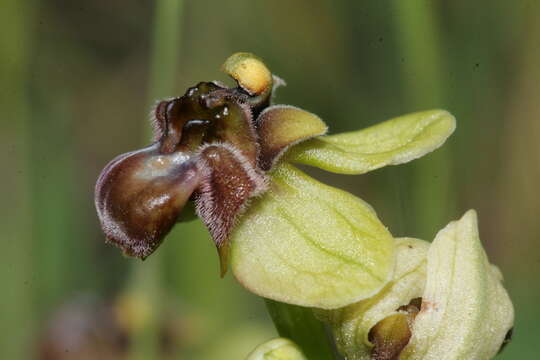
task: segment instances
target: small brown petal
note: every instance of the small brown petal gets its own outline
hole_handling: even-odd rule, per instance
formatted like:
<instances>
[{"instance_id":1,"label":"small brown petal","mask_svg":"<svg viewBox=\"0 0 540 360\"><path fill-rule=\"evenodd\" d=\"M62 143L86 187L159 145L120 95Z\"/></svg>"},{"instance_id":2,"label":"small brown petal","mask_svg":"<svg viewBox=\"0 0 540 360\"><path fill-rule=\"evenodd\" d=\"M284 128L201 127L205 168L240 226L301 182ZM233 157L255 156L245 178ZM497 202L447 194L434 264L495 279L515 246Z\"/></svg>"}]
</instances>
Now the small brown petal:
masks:
<instances>
[{"instance_id":1,"label":"small brown petal","mask_svg":"<svg viewBox=\"0 0 540 360\"><path fill-rule=\"evenodd\" d=\"M398 313L387 317L376 324L369 332L369 339L374 345L371 355L371 360L399 360L399 356L401 352L409 342L411 336L411 332L409 326L409 314Z\"/></svg>"},{"instance_id":2,"label":"small brown petal","mask_svg":"<svg viewBox=\"0 0 540 360\"><path fill-rule=\"evenodd\" d=\"M258 118L256 123L257 129L260 139L260 146L259 165L262 170L266 171L270 169L284 152L291 146L315 136L323 135L327 130L325 123L317 116L304 110L292 106L282 105L276 105L268 108L263 111Z\"/></svg>"},{"instance_id":3,"label":"small brown petal","mask_svg":"<svg viewBox=\"0 0 540 360\"><path fill-rule=\"evenodd\" d=\"M260 194L266 190L266 184L265 177L255 169L240 151L228 144L212 144L203 147L200 154L201 160L198 165L203 175L196 202L197 213L209 230L217 247L221 263L221 276L227 272L227 265L229 245L228 241L230 233L239 215L244 210L249 199Z\"/></svg>"},{"instance_id":4,"label":"small brown petal","mask_svg":"<svg viewBox=\"0 0 540 360\"><path fill-rule=\"evenodd\" d=\"M187 153L159 154L158 143L141 150L121 155L109 163L102 172L96 184L95 197L97 211L104 232L108 240L122 249L125 254L143 259L152 253L160 244L163 238L177 221L181 211L191 195L198 185L200 178L195 164Z\"/></svg>"}]
</instances>

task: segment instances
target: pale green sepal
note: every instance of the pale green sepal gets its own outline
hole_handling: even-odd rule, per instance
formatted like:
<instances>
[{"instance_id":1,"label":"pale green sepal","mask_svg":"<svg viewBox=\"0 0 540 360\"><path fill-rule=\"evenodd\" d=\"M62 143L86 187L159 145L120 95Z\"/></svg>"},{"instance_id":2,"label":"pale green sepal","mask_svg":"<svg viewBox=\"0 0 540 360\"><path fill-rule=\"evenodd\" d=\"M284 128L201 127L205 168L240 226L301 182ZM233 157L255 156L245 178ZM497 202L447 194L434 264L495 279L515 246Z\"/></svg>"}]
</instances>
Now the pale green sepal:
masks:
<instances>
[{"instance_id":1,"label":"pale green sepal","mask_svg":"<svg viewBox=\"0 0 540 360\"><path fill-rule=\"evenodd\" d=\"M324 310L316 311L316 315L322 320L327 321L332 329L338 349L343 356L350 360L370 360L372 345L368 340L369 331L381 320L398 312L398 308L403 305L407 305L411 300L422 296L426 277L426 256L430 244L426 241L410 238L397 238L396 243L396 267L392 281L385 286L379 293L370 298L337 310Z\"/></svg>"},{"instance_id":2,"label":"pale green sepal","mask_svg":"<svg viewBox=\"0 0 540 360\"><path fill-rule=\"evenodd\" d=\"M271 173L271 189L253 202L236 227L231 236L231 267L237 280L255 294L278 301L304 306L328 309L339 308L369 297L376 293L390 280L394 264L395 240L377 217L372 208L362 200L348 193L323 184L311 178L289 164L281 163Z\"/></svg>"},{"instance_id":3,"label":"pale green sepal","mask_svg":"<svg viewBox=\"0 0 540 360\"><path fill-rule=\"evenodd\" d=\"M320 136L301 143L291 148L286 155L286 160L318 167L328 171L346 174L360 174L389 165L395 165L405 163L420 157L440 147L455 129L455 118L445 110L430 110L401 116L381 123L362 130L329 136Z\"/></svg>"},{"instance_id":4,"label":"pale green sepal","mask_svg":"<svg viewBox=\"0 0 540 360\"><path fill-rule=\"evenodd\" d=\"M297 345L285 338L276 338L260 345L251 352L245 360L307 360L307 359Z\"/></svg>"},{"instance_id":5,"label":"pale green sepal","mask_svg":"<svg viewBox=\"0 0 540 360\"><path fill-rule=\"evenodd\" d=\"M400 356L404 360L479 360L492 359L497 353L506 334L513 325L514 313L512 304L506 291L502 286L500 273L494 266L490 265L479 238L476 211L470 210L460 220L451 223L438 233L428 252L427 269L428 276L421 310L418 314L413 326L411 340Z\"/></svg>"}]
</instances>

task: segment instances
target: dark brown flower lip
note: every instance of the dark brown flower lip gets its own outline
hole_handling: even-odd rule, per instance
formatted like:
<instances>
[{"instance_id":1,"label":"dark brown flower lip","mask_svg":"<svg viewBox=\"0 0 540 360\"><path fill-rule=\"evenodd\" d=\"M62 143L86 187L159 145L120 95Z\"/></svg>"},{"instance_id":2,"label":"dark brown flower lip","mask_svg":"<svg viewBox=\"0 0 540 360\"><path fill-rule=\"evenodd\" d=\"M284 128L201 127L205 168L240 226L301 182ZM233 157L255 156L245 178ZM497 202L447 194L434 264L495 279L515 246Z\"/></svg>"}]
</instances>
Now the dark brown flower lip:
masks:
<instances>
[{"instance_id":1,"label":"dark brown flower lip","mask_svg":"<svg viewBox=\"0 0 540 360\"><path fill-rule=\"evenodd\" d=\"M176 222L184 205L198 185L200 177L194 160L187 155L181 154L163 155L158 153L156 143L147 148L121 155L106 166L98 180L95 191L95 204L102 228L108 241L120 247L126 255L132 256L144 259L158 247L164 237Z\"/></svg>"}]
</instances>

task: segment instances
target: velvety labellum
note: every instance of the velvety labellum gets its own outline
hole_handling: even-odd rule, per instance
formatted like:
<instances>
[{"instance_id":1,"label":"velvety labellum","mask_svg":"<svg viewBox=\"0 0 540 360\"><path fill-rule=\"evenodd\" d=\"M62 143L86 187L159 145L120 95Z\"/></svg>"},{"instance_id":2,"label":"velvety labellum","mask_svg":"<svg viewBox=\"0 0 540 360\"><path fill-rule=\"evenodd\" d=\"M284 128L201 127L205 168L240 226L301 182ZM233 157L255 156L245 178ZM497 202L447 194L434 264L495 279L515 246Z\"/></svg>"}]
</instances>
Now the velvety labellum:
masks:
<instances>
[{"instance_id":1,"label":"velvety labellum","mask_svg":"<svg viewBox=\"0 0 540 360\"><path fill-rule=\"evenodd\" d=\"M163 237L176 222L181 210L199 183L199 176L195 164L187 153L160 154L157 143L148 148L119 156L104 169L96 185L96 206L102 227L108 240L117 245L128 255L143 258L151 254L159 245Z\"/></svg>"}]
</instances>

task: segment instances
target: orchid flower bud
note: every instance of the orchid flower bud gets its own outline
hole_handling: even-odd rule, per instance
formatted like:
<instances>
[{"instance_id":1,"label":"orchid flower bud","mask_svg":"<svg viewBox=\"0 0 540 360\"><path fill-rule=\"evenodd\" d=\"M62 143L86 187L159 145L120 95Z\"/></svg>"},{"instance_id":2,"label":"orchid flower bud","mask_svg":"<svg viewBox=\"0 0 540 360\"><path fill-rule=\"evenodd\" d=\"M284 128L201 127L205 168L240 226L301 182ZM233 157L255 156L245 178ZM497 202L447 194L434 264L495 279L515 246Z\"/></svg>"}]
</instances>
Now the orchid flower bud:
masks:
<instances>
[{"instance_id":1,"label":"orchid flower bud","mask_svg":"<svg viewBox=\"0 0 540 360\"><path fill-rule=\"evenodd\" d=\"M502 275L498 268L490 264L480 242L476 211L470 210L459 220L451 223L438 233L429 250L427 257L427 276L425 288L422 298L422 306L412 326L412 338L402 354L404 359L422 359L426 360L443 359L491 359L498 353L513 325L514 319L514 310L508 294L502 285Z\"/></svg>"},{"instance_id":2,"label":"orchid flower bud","mask_svg":"<svg viewBox=\"0 0 540 360\"><path fill-rule=\"evenodd\" d=\"M400 359L405 360L483 360L493 358L508 341L508 335L513 327L514 315L513 306L501 282L502 278L498 269L489 263L478 236L476 213L470 210L460 220L451 223L438 233L432 244L417 239L397 239L398 252L396 270L392 280L383 290L373 297L338 310L319 312L319 316L331 325L339 349L347 359L384 360Z\"/></svg>"}]
</instances>

